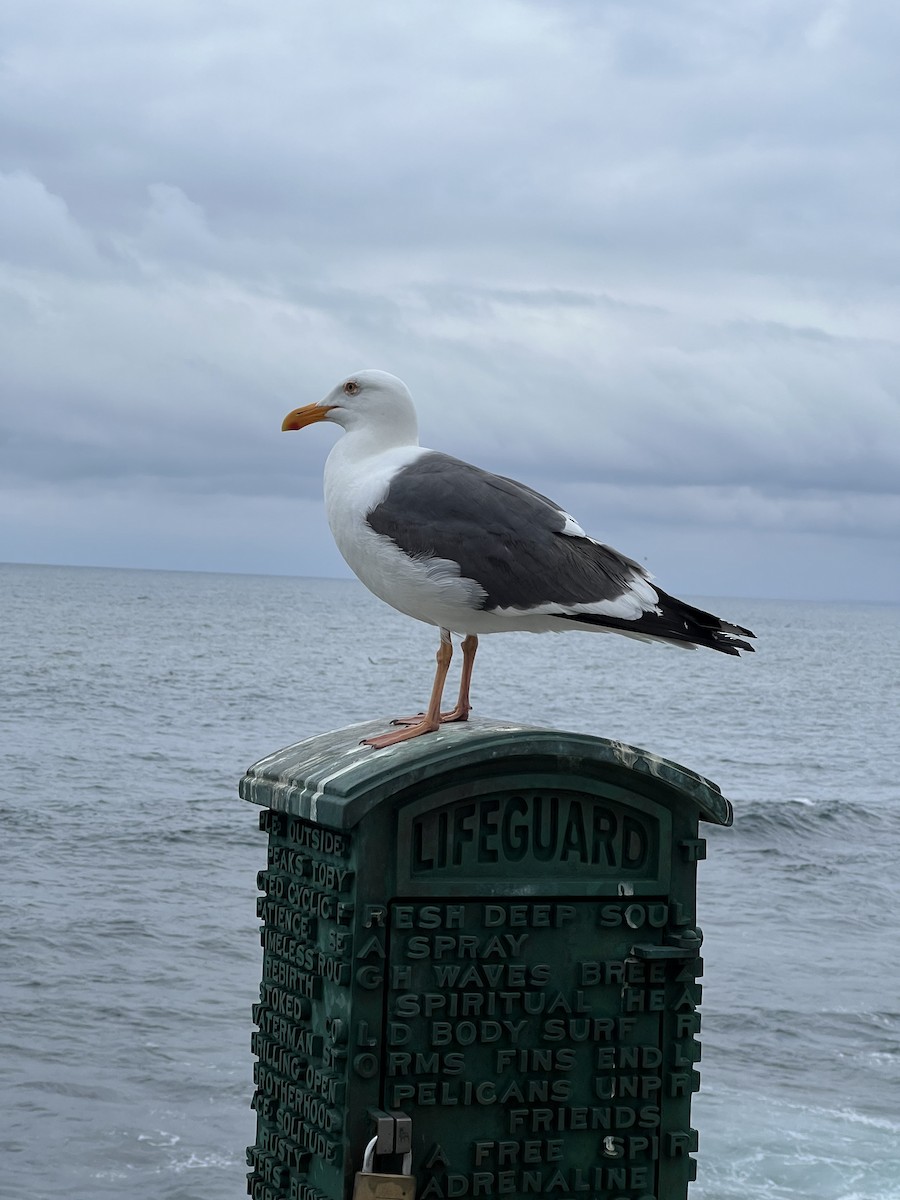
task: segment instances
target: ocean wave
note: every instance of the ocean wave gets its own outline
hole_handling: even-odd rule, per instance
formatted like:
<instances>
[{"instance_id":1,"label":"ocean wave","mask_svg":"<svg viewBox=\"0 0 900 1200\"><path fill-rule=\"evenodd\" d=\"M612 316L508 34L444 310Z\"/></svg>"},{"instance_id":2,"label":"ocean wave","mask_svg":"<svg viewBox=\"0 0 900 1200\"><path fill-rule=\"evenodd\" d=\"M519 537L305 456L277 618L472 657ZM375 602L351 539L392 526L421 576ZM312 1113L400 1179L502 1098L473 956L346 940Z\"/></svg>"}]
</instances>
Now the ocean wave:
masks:
<instances>
[{"instance_id":1,"label":"ocean wave","mask_svg":"<svg viewBox=\"0 0 900 1200\"><path fill-rule=\"evenodd\" d=\"M747 838L781 832L819 834L830 838L843 831L852 832L859 838L861 830L870 837L888 833L894 841L900 828L898 813L885 806L869 806L857 800L841 801L831 799L820 801L804 796L777 801L752 801L736 807L733 831L738 837Z\"/></svg>"}]
</instances>

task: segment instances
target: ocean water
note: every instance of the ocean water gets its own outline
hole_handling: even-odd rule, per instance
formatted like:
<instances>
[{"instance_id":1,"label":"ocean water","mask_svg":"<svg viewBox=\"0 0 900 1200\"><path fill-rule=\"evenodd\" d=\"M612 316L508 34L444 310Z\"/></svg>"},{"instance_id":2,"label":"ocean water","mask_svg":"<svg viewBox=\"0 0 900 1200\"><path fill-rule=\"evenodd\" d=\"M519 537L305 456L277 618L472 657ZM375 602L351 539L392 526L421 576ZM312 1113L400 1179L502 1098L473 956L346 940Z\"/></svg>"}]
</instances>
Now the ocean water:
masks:
<instances>
[{"instance_id":1,"label":"ocean water","mask_svg":"<svg viewBox=\"0 0 900 1200\"><path fill-rule=\"evenodd\" d=\"M255 877L266 857L255 808L237 799L236 786L246 766L271 751L322 730L421 707L430 689L436 632L394 614L353 582L264 577L0 565L0 779L0 904L0 1143L4 1194L36 1200L229 1200L245 1194L244 1148L254 1137L250 1009L260 977ZM759 653L739 660L700 651L691 654L590 633L483 639L472 696L480 714L589 732L647 747L715 780L736 807L734 828L704 827L710 853L699 872L699 916L705 934L701 1085L692 1113L700 1133L699 1176L691 1200L900 1200L900 612L898 608L706 599L715 610L756 630Z\"/></svg>"}]
</instances>

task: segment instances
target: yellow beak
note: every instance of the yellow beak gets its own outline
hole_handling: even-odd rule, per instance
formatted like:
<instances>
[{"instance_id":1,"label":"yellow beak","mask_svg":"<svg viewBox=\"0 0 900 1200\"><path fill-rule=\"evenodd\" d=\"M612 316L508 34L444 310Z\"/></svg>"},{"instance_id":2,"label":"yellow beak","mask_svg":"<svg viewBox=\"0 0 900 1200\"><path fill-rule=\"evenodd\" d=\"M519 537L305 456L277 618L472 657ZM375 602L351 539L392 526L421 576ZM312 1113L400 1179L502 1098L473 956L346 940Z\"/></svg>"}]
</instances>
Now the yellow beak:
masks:
<instances>
[{"instance_id":1,"label":"yellow beak","mask_svg":"<svg viewBox=\"0 0 900 1200\"><path fill-rule=\"evenodd\" d=\"M282 424L282 431L299 430L309 425L326 419L333 406L324 406L317 404L311 404L291 411L285 418Z\"/></svg>"}]
</instances>

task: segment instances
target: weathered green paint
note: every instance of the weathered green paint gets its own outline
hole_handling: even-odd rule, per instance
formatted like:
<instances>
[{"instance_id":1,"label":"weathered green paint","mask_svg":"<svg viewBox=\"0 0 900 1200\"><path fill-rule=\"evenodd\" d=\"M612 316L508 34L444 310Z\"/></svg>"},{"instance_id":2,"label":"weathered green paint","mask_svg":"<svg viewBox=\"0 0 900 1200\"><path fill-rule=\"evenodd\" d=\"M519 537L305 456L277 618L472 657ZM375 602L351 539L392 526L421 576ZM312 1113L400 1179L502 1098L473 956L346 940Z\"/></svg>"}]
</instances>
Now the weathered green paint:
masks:
<instances>
[{"instance_id":1,"label":"weathered green paint","mask_svg":"<svg viewBox=\"0 0 900 1200\"><path fill-rule=\"evenodd\" d=\"M264 808L260 824L269 834L268 867L259 876L264 958L260 1005L255 1009L257 1144L248 1151L250 1193L259 1200L346 1200L371 1127L370 1109L400 1109L413 1119L413 1164L420 1198L548 1195L555 1200L679 1200L693 1175L696 1135L690 1126L691 1093L698 1087L700 938L695 919L696 863L706 855L697 822L732 823L731 806L711 782L651 753L604 739L480 720L376 752L358 743L384 726L373 722L310 739L263 759L243 778L240 795Z\"/></svg>"}]
</instances>

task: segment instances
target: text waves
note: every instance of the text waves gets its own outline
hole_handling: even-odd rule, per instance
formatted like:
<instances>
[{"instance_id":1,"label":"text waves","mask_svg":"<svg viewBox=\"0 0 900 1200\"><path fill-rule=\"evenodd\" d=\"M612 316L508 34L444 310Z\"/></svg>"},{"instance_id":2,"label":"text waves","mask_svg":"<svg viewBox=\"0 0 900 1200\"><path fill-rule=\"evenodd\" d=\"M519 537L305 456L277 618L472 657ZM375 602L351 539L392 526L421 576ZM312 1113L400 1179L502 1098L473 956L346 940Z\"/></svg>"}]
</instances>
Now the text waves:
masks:
<instances>
[{"instance_id":1,"label":"text waves","mask_svg":"<svg viewBox=\"0 0 900 1200\"><path fill-rule=\"evenodd\" d=\"M683 1103L698 1086L694 1037L699 1027L699 959L666 957L662 937L687 917L680 904L661 901L568 900L556 902L393 903L390 907L385 1098L386 1107L415 1112L416 1129L428 1148L419 1176L419 1200L511 1195L655 1200L661 1163L685 1156L695 1146ZM636 941L664 952L660 959L635 957L632 948ZM474 1132L463 1146L447 1132L468 1126Z\"/></svg>"}]
</instances>

